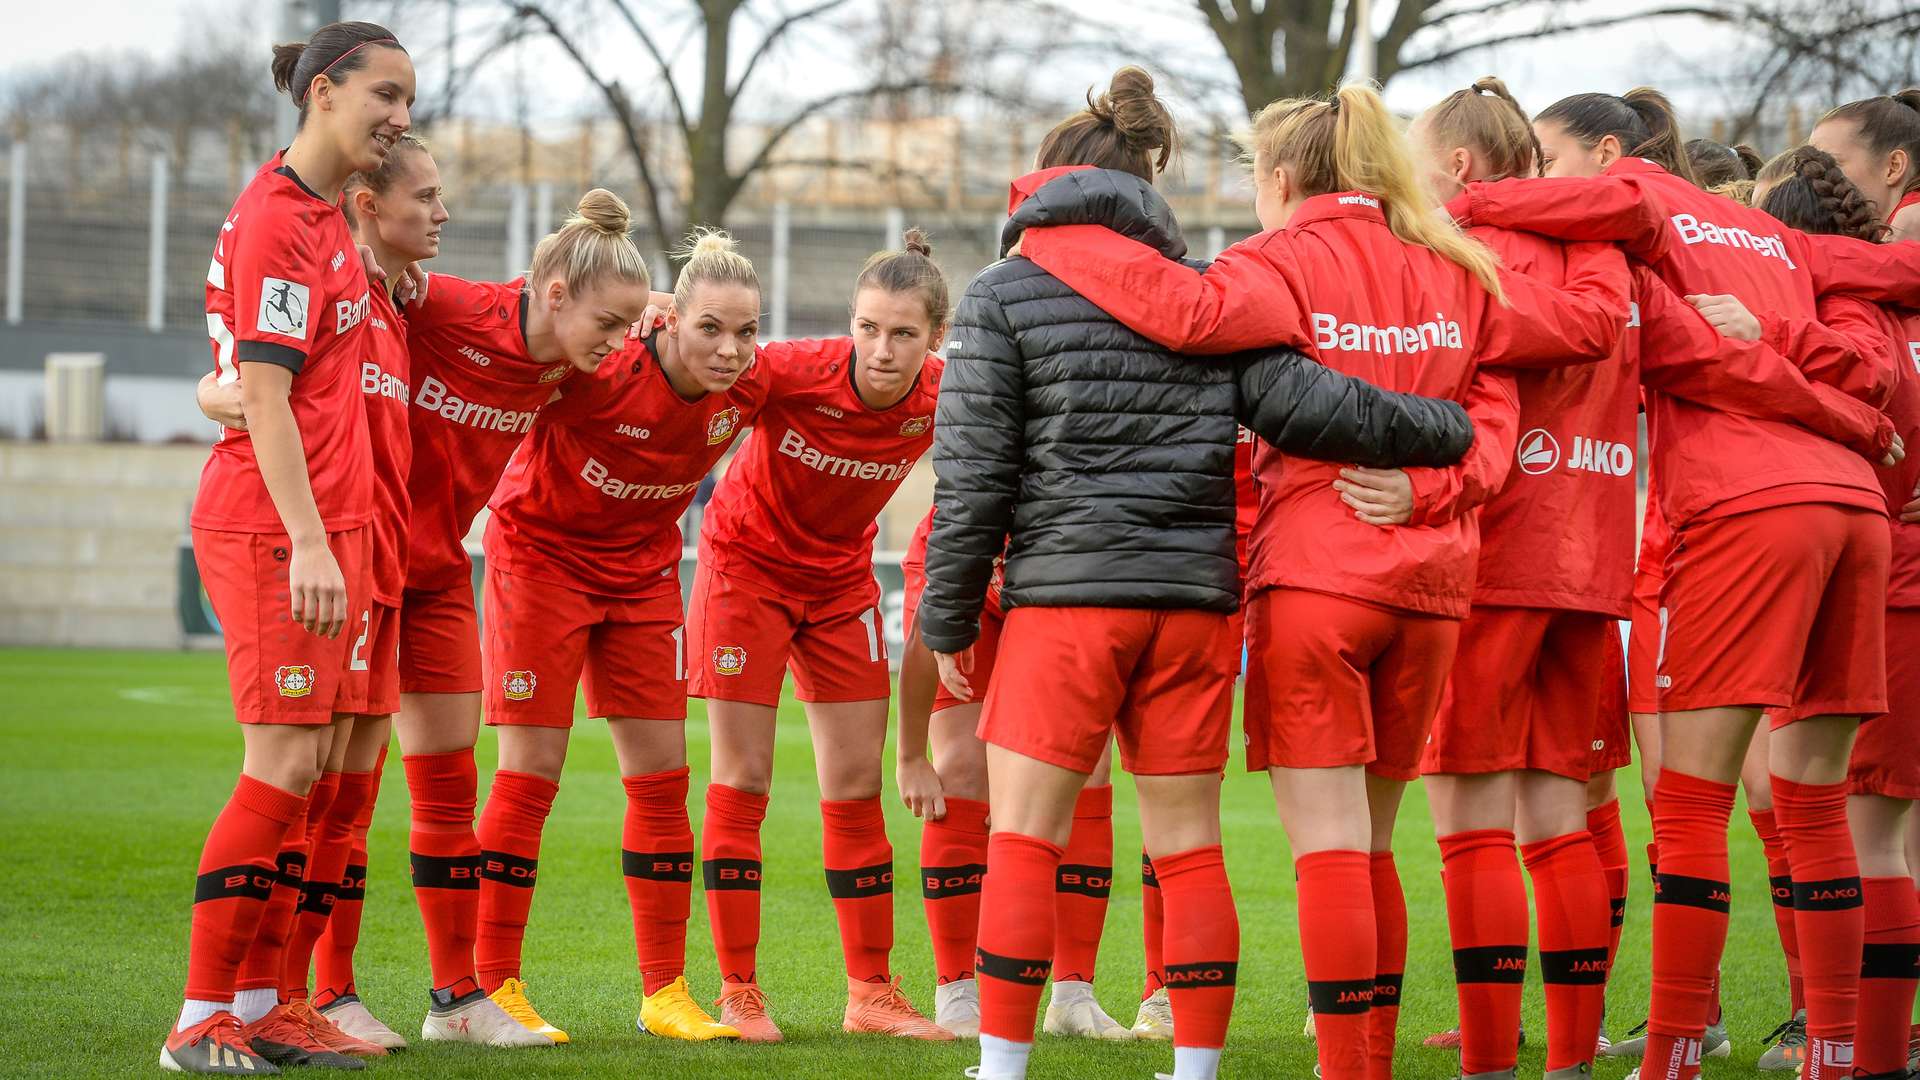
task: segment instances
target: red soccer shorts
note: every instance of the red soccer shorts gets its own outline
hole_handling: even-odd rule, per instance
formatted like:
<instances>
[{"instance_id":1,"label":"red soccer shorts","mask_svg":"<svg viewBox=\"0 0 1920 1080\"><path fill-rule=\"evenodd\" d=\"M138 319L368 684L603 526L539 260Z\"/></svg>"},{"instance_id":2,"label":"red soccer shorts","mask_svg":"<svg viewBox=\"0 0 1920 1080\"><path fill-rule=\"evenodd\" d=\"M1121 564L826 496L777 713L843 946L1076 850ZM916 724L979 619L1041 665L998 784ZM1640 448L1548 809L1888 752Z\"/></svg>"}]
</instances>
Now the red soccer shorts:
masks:
<instances>
[{"instance_id":1,"label":"red soccer shorts","mask_svg":"<svg viewBox=\"0 0 1920 1080\"><path fill-rule=\"evenodd\" d=\"M400 693L478 694L482 689L479 621L471 585L464 583L442 590L405 590L402 599L398 663Z\"/></svg>"},{"instance_id":2,"label":"red soccer shorts","mask_svg":"<svg viewBox=\"0 0 1920 1080\"><path fill-rule=\"evenodd\" d=\"M330 639L311 634L292 620L288 579L292 544L286 535L231 532L194 528L192 532L196 564L224 638L232 700L240 723L308 725L329 723L334 715L360 712L366 700L367 679L364 664L370 629L370 529L361 528L328 534L328 545L346 582L350 614L339 637Z\"/></svg>"},{"instance_id":3,"label":"red soccer shorts","mask_svg":"<svg viewBox=\"0 0 1920 1080\"><path fill-rule=\"evenodd\" d=\"M1657 570L1637 573L1634 582L1627 657L1627 679L1628 709L1629 713L1654 714L1659 711L1659 694L1657 689L1655 668L1661 633L1659 596L1662 582L1661 573Z\"/></svg>"},{"instance_id":4,"label":"red soccer shorts","mask_svg":"<svg viewBox=\"0 0 1920 1080\"><path fill-rule=\"evenodd\" d=\"M1899 644L1887 651L1887 679L1888 713L1861 726L1854 745L1849 770L1849 790L1851 794L1876 795L1899 799L1920 799L1920 706L1920 638L1920 609L1892 608L1886 612L1886 641Z\"/></svg>"},{"instance_id":5,"label":"red soccer shorts","mask_svg":"<svg viewBox=\"0 0 1920 1080\"><path fill-rule=\"evenodd\" d=\"M1274 587L1257 592L1247 603L1248 674L1246 723L1248 769L1258 771L1271 767L1312 768L1365 765L1372 774L1400 781L1416 780L1426 735L1448 679L1460 630L1459 619L1407 612L1305 590Z\"/></svg>"},{"instance_id":6,"label":"red soccer shorts","mask_svg":"<svg viewBox=\"0 0 1920 1080\"><path fill-rule=\"evenodd\" d=\"M367 668L368 690L363 714L371 716L385 716L398 712L399 684L399 645L401 634L401 614L399 609L383 604L376 600L371 605L369 648L363 655Z\"/></svg>"},{"instance_id":7,"label":"red soccer shorts","mask_svg":"<svg viewBox=\"0 0 1920 1080\"><path fill-rule=\"evenodd\" d=\"M1633 747L1629 714L1626 660L1619 639L1619 622L1609 619L1611 634L1606 654L1609 669L1596 705L1597 712L1588 770L1590 776L1612 771L1630 765L1633 760Z\"/></svg>"},{"instance_id":8,"label":"red soccer shorts","mask_svg":"<svg viewBox=\"0 0 1920 1080\"><path fill-rule=\"evenodd\" d=\"M1769 708L1773 728L1818 715L1871 715L1886 712L1885 600L1891 538L1885 515L1834 504L1804 502L1690 522L1676 532L1661 598L1665 629L1657 661L1657 684L1663 713L1731 705Z\"/></svg>"},{"instance_id":9,"label":"red soccer shorts","mask_svg":"<svg viewBox=\"0 0 1920 1080\"><path fill-rule=\"evenodd\" d=\"M1588 612L1502 606L1476 606L1461 626L1454 663L1422 757L1421 772L1427 774L1476 774L1534 769L1585 782L1589 777L1603 701L1616 697L1608 681L1619 678L1621 666L1617 621L1609 616Z\"/></svg>"},{"instance_id":10,"label":"red soccer shorts","mask_svg":"<svg viewBox=\"0 0 1920 1080\"><path fill-rule=\"evenodd\" d=\"M684 720L686 715L686 678L683 623L677 578L667 578L667 588L655 595L637 598L601 596L488 568L485 588L483 708L488 725L572 726L576 688L584 681L588 716Z\"/></svg>"},{"instance_id":11,"label":"red soccer shorts","mask_svg":"<svg viewBox=\"0 0 1920 1080\"><path fill-rule=\"evenodd\" d=\"M687 615L688 654L695 658L688 689L691 696L777 706L787 669L791 666L799 699L812 702L884 701L891 693L878 583L868 578L867 588L822 601L804 601L778 595L772 590L701 565L696 568L692 603Z\"/></svg>"},{"instance_id":12,"label":"red soccer shorts","mask_svg":"<svg viewBox=\"0 0 1920 1080\"><path fill-rule=\"evenodd\" d=\"M985 696L978 734L985 742L1080 773L1092 773L1110 736L1116 733L1124 769L1139 775L1173 775L1218 772L1226 761L1234 682L1227 614L1200 610L1029 606L1006 613L993 680Z\"/></svg>"}]
</instances>

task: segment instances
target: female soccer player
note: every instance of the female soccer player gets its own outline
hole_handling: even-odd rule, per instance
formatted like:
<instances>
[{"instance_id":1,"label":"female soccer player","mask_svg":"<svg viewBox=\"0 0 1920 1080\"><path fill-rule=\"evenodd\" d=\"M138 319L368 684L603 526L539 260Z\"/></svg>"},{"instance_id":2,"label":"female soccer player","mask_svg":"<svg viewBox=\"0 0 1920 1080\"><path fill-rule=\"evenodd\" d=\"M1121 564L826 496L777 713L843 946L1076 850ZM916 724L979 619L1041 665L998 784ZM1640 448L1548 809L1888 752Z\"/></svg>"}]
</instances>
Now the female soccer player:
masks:
<instances>
[{"instance_id":1,"label":"female soccer player","mask_svg":"<svg viewBox=\"0 0 1920 1080\"><path fill-rule=\"evenodd\" d=\"M223 382L241 381L249 430L224 429L205 468L192 515L196 561L225 636L232 695L247 747L236 792L215 821L199 861L184 1008L160 1051L160 1065L170 1070L232 1075L272 1073L277 1063L362 1068L360 1060L328 1050L313 1032L313 1013L277 1003L281 941L249 953L275 887L298 893L300 855L275 865L289 838L302 842L309 798L342 718L365 710L366 685L355 650L369 603L369 527L374 489L366 410L357 398L358 363L367 355L369 283L338 203L348 176L379 167L409 123L415 76L408 54L386 29L369 23L335 23L319 29L308 43L275 46L274 83L300 106L301 124L291 145L262 167L238 198L215 245L206 294L215 368ZM240 990L241 964L252 955L271 965L265 986Z\"/></svg>"},{"instance_id":2,"label":"female soccer player","mask_svg":"<svg viewBox=\"0 0 1920 1080\"><path fill-rule=\"evenodd\" d=\"M999 572L989 581L974 649L974 701L960 701L940 682L936 659L917 633L915 617L925 581L925 551L933 517L931 509L918 526L903 557L905 653L901 659L897 781L904 804L924 821L921 845L922 892L936 968L936 1023L962 1037L978 1036L980 1012L975 966L981 886L988 846L987 747L976 734L983 696L988 693L1002 620ZM1055 881L1056 938L1052 969L1056 977L1042 1027L1048 1034L1124 1040L1138 1035L1106 1014L1092 994L1092 983L1112 879L1111 747L1105 748L1075 804L1073 822ZM1148 909L1144 921L1150 982L1159 968L1160 920ZM1147 1037L1171 1037L1171 1015ZM1164 986L1148 988L1148 999L1158 990L1156 1010L1167 1002ZM1143 886L1158 889L1148 871Z\"/></svg>"},{"instance_id":3,"label":"female soccer player","mask_svg":"<svg viewBox=\"0 0 1920 1080\"><path fill-rule=\"evenodd\" d=\"M1793 869L1796 925L1808 1005L1808 1076L1816 1080L1849 1070L1862 922L1858 866L1846 833L1846 759L1860 716L1885 711L1884 597L1888 543L1885 500L1871 466L1844 447L1800 428L1754 420L1655 393L1649 401L1655 488L1674 539L1661 596L1663 631L1658 660L1661 771L1653 804L1659 861L1649 1033L1641 1072L1650 1079L1685 1080L1697 1074L1700 1041L1727 927L1727 828L1736 780L1761 711L1772 709L1770 754L1775 812ZM1861 244L1823 245L1759 212L1709 194L1635 151L1653 137L1642 111L1665 106L1652 91L1635 91L1631 101L1602 94L1577 95L1552 106L1536 120L1551 178L1473 186L1463 208L1474 219L1568 236L1621 239L1679 292L1734 295L1750 309L1767 312L1767 341L1821 317L1814 298L1838 283L1890 297L1920 290L1920 276L1904 257ZM1886 337L1854 332L1861 351L1825 379L1880 404L1891 384ZM1702 446L1713 446L1712 468L1700 467Z\"/></svg>"},{"instance_id":4,"label":"female soccer player","mask_svg":"<svg viewBox=\"0 0 1920 1080\"><path fill-rule=\"evenodd\" d=\"M1816 125L1808 138L1811 145L1832 155L1847 177L1875 208L1877 215L1891 227L1890 240L1920 240L1920 88L1909 88L1890 95L1877 96L1844 104L1829 111Z\"/></svg>"},{"instance_id":5,"label":"female soccer player","mask_svg":"<svg viewBox=\"0 0 1920 1080\"><path fill-rule=\"evenodd\" d=\"M1755 149L1743 144L1730 146L1712 140L1697 138L1685 142L1684 150L1696 183L1704 189L1724 194L1727 186L1751 182L1763 162Z\"/></svg>"},{"instance_id":6,"label":"female soccer player","mask_svg":"<svg viewBox=\"0 0 1920 1080\"><path fill-rule=\"evenodd\" d=\"M794 673L813 737L820 792L826 878L838 918L847 974L846 1030L928 1039L954 1037L916 1011L889 970L893 942L892 861L880 799L890 685L872 553L877 515L929 445L943 361L932 353L947 331L948 287L920 230L908 230L903 250L876 253L855 281L849 337L768 344L758 357L768 396L751 436L716 489L703 521L687 626L690 695L706 698L712 734L712 767L701 844L709 917L723 981L719 1018L749 1042L779 1042L782 1037L755 976L760 924L761 841L772 775L777 702L789 666Z\"/></svg>"},{"instance_id":7,"label":"female soccer player","mask_svg":"<svg viewBox=\"0 0 1920 1080\"><path fill-rule=\"evenodd\" d=\"M1039 990L1047 976L1055 938L1053 886L1078 795L1112 735L1141 795L1143 833L1165 902L1164 960L1175 1022L1175 1075L1183 1080L1215 1077L1233 993L1239 933L1220 852L1218 802L1235 671L1228 615L1241 599L1234 533L1234 413L1265 438L1293 451L1383 463L1384 443L1326 391L1336 377L1353 393L1366 386L1286 350L1234 366L1189 362L1127 331L1032 261L1008 258L976 276L960 306L940 405L935 447L936 503L917 627L956 698L970 699L979 612L993 567L1005 554L1004 627L980 724L994 799L978 948L983 1079L1024 1077ZM1184 252L1169 210L1150 185L1175 147L1172 121L1143 71L1119 71L1110 89L1043 139L1035 173L1015 181L1004 243L1016 243L1041 221L1079 220L1154 238L1154 260ZM1424 400L1436 419L1395 422L1439 435L1456 406ZM1289 424L1275 424L1275 408L1296 410Z\"/></svg>"},{"instance_id":8,"label":"female soccer player","mask_svg":"<svg viewBox=\"0 0 1920 1080\"><path fill-rule=\"evenodd\" d=\"M1303 943L1323 1075L1368 1076L1370 1011L1378 975L1389 985L1402 966L1404 908L1390 852L1391 823L1440 696L1470 592L1477 535L1472 509L1499 485L1513 447L1516 404L1510 379L1479 369L1486 363L1593 361L1612 353L1627 319L1625 266L1591 250L1567 280L1576 297L1498 270L1492 253L1433 216L1406 146L1374 92L1352 86L1332 101L1287 101L1263 109L1253 133L1258 213L1269 231L1228 250L1203 276L1182 272L1146 246L1106 231L1076 227L1031 233L1026 254L1139 331L1169 347L1215 352L1277 341L1315 349L1323 363L1394 386L1465 399L1476 422L1475 447L1463 468L1405 474L1309 465L1256 448L1262 505L1254 530L1247 626L1249 767L1269 770L1296 858Z\"/></svg>"},{"instance_id":9,"label":"female soccer player","mask_svg":"<svg viewBox=\"0 0 1920 1080\"><path fill-rule=\"evenodd\" d=\"M516 981L541 836L564 763L577 690L584 681L588 714L607 721L628 798L621 847L644 997L637 1026L648 1034L690 1040L739 1037L739 1030L716 1022L693 1000L683 973L694 854L688 814L685 735L687 651L677 571L682 546L678 521L705 475L757 412L768 391L764 366L753 362L760 296L757 274L724 232L698 234L680 271L665 328L619 351L593 379L578 380L541 413L490 501L484 623L485 714L500 736L500 761L482 824L491 878L515 881L513 892L483 912L479 968ZM722 890L745 868L709 865Z\"/></svg>"}]
</instances>

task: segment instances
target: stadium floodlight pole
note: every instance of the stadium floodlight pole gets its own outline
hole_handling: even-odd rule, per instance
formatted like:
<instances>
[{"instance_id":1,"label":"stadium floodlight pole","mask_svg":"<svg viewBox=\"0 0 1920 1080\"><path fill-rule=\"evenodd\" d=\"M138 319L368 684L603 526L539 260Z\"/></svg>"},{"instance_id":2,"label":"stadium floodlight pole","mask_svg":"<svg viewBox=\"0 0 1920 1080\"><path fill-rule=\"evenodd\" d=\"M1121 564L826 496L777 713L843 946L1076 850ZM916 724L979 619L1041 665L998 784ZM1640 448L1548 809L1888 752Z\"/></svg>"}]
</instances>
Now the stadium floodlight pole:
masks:
<instances>
[{"instance_id":1,"label":"stadium floodlight pole","mask_svg":"<svg viewBox=\"0 0 1920 1080\"><path fill-rule=\"evenodd\" d=\"M6 322L18 325L23 319L25 200L27 149L25 139L16 134L10 149L7 250L6 255L7 277L6 296Z\"/></svg>"},{"instance_id":2,"label":"stadium floodlight pole","mask_svg":"<svg viewBox=\"0 0 1920 1080\"><path fill-rule=\"evenodd\" d=\"M1375 80L1377 69L1376 59L1377 45L1371 21L1371 0L1348 0L1355 6L1355 40L1349 60L1349 81L1367 83ZM1400 0L1404 3L1410 0Z\"/></svg>"},{"instance_id":3,"label":"stadium floodlight pole","mask_svg":"<svg viewBox=\"0 0 1920 1080\"><path fill-rule=\"evenodd\" d=\"M168 180L169 166L165 151L155 151L151 157L151 176L147 324L148 330L156 332L164 330L167 229Z\"/></svg>"}]
</instances>

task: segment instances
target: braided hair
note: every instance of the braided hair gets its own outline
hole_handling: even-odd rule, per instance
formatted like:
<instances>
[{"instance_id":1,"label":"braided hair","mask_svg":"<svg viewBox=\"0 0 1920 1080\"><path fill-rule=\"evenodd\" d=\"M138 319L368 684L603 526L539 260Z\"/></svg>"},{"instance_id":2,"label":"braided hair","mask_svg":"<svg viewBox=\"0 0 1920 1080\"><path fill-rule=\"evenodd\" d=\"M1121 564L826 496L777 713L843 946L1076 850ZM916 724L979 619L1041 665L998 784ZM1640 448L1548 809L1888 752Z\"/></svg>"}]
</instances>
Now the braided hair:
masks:
<instances>
[{"instance_id":1,"label":"braided hair","mask_svg":"<svg viewBox=\"0 0 1920 1080\"><path fill-rule=\"evenodd\" d=\"M1763 166L1756 180L1765 193L1758 207L1788 225L1809 233L1844 235L1878 243L1888 231L1870 200L1847 178L1831 154L1804 144L1777 156Z\"/></svg>"}]
</instances>

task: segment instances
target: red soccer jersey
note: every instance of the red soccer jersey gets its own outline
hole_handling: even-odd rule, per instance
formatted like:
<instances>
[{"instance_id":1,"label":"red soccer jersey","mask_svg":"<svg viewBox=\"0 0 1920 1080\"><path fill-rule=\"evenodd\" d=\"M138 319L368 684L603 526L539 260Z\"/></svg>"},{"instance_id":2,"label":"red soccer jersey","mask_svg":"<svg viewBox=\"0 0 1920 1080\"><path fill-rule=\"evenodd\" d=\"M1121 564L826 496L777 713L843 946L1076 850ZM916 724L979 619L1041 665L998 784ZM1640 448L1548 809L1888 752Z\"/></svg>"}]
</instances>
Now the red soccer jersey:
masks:
<instances>
[{"instance_id":1,"label":"red soccer jersey","mask_svg":"<svg viewBox=\"0 0 1920 1080\"><path fill-rule=\"evenodd\" d=\"M577 380L558 401L543 410L526 441L516 451L490 502L494 512L485 534L488 563L514 575L604 596L643 597L678 587L681 536L678 523L704 477L760 410L769 389L763 363L753 362L729 391L688 402L671 387L649 340L631 344L607 358L594 378Z\"/></svg>"},{"instance_id":2,"label":"red soccer jersey","mask_svg":"<svg viewBox=\"0 0 1920 1080\"><path fill-rule=\"evenodd\" d=\"M872 545L878 529L877 516L933 440L933 416L944 364L940 357L928 355L914 387L895 405L878 411L863 403L853 385L854 346L851 338L778 342L761 347L756 366L764 369L769 391L752 433L719 484L701 526L700 560L715 569L798 599L818 599L847 592L872 578Z\"/></svg>"},{"instance_id":3,"label":"red soccer jersey","mask_svg":"<svg viewBox=\"0 0 1920 1080\"><path fill-rule=\"evenodd\" d=\"M407 320L413 383L409 426L413 443L413 461L409 478L410 506L408 587L443 590L466 582L472 568L463 544L467 530L492 493L510 456L534 425L534 417L573 370L566 362L538 363L529 356L525 338L526 298L519 280L503 284L475 282L437 273L429 276L424 294L408 305Z\"/></svg>"},{"instance_id":4,"label":"red soccer jersey","mask_svg":"<svg viewBox=\"0 0 1920 1080\"><path fill-rule=\"evenodd\" d=\"M329 533L365 526L371 518L373 471L365 410L356 398L359 366L368 351L369 286L342 211L310 190L277 154L257 173L237 199L222 228L208 272L206 291L207 322L219 382L229 384L240 378L240 361L282 365L295 373L288 402L303 445L315 505ZM281 533L286 528L262 480L249 433L224 427L203 470L191 517L193 527L236 532Z\"/></svg>"},{"instance_id":5,"label":"red soccer jersey","mask_svg":"<svg viewBox=\"0 0 1920 1080\"><path fill-rule=\"evenodd\" d=\"M367 354L361 365L360 386L366 410L375 473L372 543L373 599L382 604L398 608L406 579L409 500L407 487L412 455L412 440L408 427L409 363L406 327L385 288L372 289Z\"/></svg>"},{"instance_id":6,"label":"red soccer jersey","mask_svg":"<svg viewBox=\"0 0 1920 1080\"><path fill-rule=\"evenodd\" d=\"M1894 346L1898 354L1899 381L1887 411L1908 448L1906 459L1896 468L1878 470L1893 518L1892 525L1893 537L1888 594L1888 607L1920 608L1920 524L1899 521L1900 509L1915 497L1916 485L1920 485L1920 310L1898 309L1891 312L1901 329Z\"/></svg>"}]
</instances>

